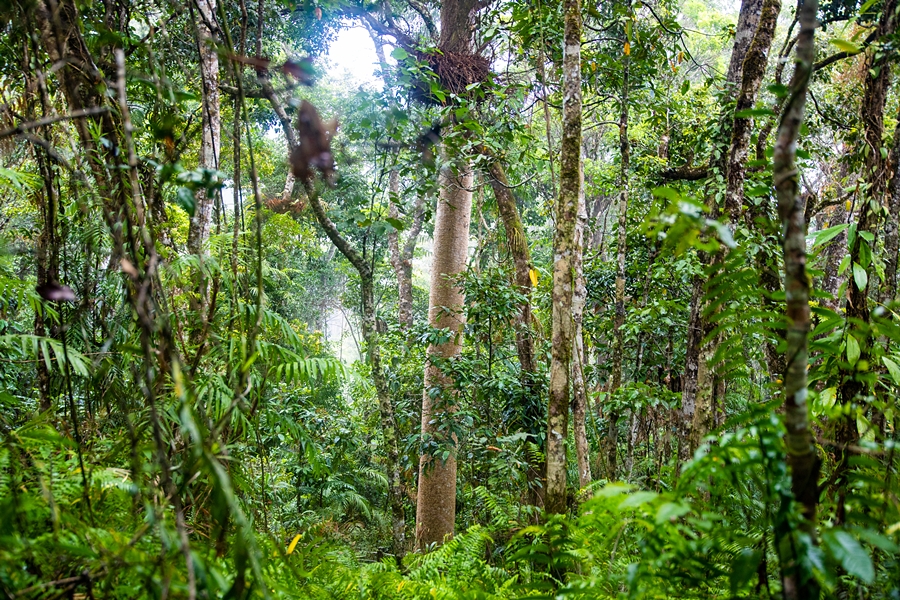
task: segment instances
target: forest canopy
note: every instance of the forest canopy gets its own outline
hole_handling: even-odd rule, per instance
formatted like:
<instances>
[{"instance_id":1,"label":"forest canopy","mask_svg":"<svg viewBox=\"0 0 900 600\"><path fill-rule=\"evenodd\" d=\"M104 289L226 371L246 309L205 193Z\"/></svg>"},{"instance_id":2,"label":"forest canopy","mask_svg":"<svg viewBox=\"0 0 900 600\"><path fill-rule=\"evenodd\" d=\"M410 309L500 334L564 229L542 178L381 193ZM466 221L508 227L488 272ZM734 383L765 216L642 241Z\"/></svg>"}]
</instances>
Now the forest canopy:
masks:
<instances>
[{"instance_id":1,"label":"forest canopy","mask_svg":"<svg viewBox=\"0 0 900 600\"><path fill-rule=\"evenodd\" d=\"M900 598L900 482L898 476L900 173L900 4L895 0L740 0L612 0L605 2L518 0L9 0L0 5L0 596L7 598L492 598Z\"/></svg>"}]
</instances>

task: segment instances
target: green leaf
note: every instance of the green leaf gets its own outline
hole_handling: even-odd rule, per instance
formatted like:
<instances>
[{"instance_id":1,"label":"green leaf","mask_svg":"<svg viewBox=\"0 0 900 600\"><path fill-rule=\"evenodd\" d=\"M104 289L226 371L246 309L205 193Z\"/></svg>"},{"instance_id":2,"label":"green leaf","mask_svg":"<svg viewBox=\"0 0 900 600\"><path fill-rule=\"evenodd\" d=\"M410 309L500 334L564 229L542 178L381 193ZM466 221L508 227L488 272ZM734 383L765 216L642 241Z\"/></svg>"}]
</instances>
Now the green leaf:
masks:
<instances>
[{"instance_id":1,"label":"green leaf","mask_svg":"<svg viewBox=\"0 0 900 600\"><path fill-rule=\"evenodd\" d=\"M855 365L859 359L860 353L860 347L858 341L851 335L847 335L847 342L846 353L848 361L851 365Z\"/></svg>"},{"instance_id":2,"label":"green leaf","mask_svg":"<svg viewBox=\"0 0 900 600\"><path fill-rule=\"evenodd\" d=\"M853 262L853 277L858 289L863 290L867 288L868 278L866 270L860 264Z\"/></svg>"},{"instance_id":3,"label":"green leaf","mask_svg":"<svg viewBox=\"0 0 900 600\"><path fill-rule=\"evenodd\" d=\"M742 587L747 584L756 573L762 558L762 553L758 550L754 550L749 548L745 548L733 559L731 572L729 577L731 590L732 595L736 596Z\"/></svg>"},{"instance_id":4,"label":"green leaf","mask_svg":"<svg viewBox=\"0 0 900 600\"><path fill-rule=\"evenodd\" d=\"M782 84L772 84L766 88L777 97L781 98L787 96L790 90L786 85Z\"/></svg>"},{"instance_id":5,"label":"green leaf","mask_svg":"<svg viewBox=\"0 0 900 600\"><path fill-rule=\"evenodd\" d=\"M384 220L399 232L405 229L405 224L400 220L392 217L388 217Z\"/></svg>"},{"instance_id":6,"label":"green leaf","mask_svg":"<svg viewBox=\"0 0 900 600\"><path fill-rule=\"evenodd\" d=\"M656 514L655 520L658 525L678 518L690 512L690 508L687 504L683 503L666 502L659 507Z\"/></svg>"},{"instance_id":7,"label":"green leaf","mask_svg":"<svg viewBox=\"0 0 900 600\"><path fill-rule=\"evenodd\" d=\"M746 109L741 111L737 111L734 115L735 118L748 118L764 116L771 116L776 114L770 109L761 108L759 109Z\"/></svg>"},{"instance_id":8,"label":"green leaf","mask_svg":"<svg viewBox=\"0 0 900 600\"><path fill-rule=\"evenodd\" d=\"M826 547L833 556L849 574L856 577L866 584L871 584L874 580L875 575L873 563L869 555L852 535L845 531L838 530L824 533L823 537Z\"/></svg>"},{"instance_id":9,"label":"green leaf","mask_svg":"<svg viewBox=\"0 0 900 600\"><path fill-rule=\"evenodd\" d=\"M680 193L675 189L663 186L652 189L652 194L655 196L667 199L673 202L678 202L681 198Z\"/></svg>"},{"instance_id":10,"label":"green leaf","mask_svg":"<svg viewBox=\"0 0 900 600\"><path fill-rule=\"evenodd\" d=\"M408 52L401 47L397 46L399 47L395 47L391 54L392 57L398 61L406 60L409 56Z\"/></svg>"},{"instance_id":11,"label":"green leaf","mask_svg":"<svg viewBox=\"0 0 900 600\"><path fill-rule=\"evenodd\" d=\"M182 186L177 189L175 201L176 205L182 208L191 217L195 216L196 204L194 193L191 189Z\"/></svg>"},{"instance_id":12,"label":"green leaf","mask_svg":"<svg viewBox=\"0 0 900 600\"><path fill-rule=\"evenodd\" d=\"M654 500L659 496L655 492L645 491L638 491L628 495L624 500L619 503L618 508L620 509L636 507L646 504Z\"/></svg>"},{"instance_id":13,"label":"green leaf","mask_svg":"<svg viewBox=\"0 0 900 600\"><path fill-rule=\"evenodd\" d=\"M882 357L882 361L889 373L895 384L900 385L900 365L899 365L891 359L887 357Z\"/></svg>"},{"instance_id":14,"label":"green leaf","mask_svg":"<svg viewBox=\"0 0 900 600\"><path fill-rule=\"evenodd\" d=\"M814 248L830 241L839 235L849 227L849 224L841 224L839 225L833 226L819 231L814 234L815 240L812 247Z\"/></svg>"},{"instance_id":15,"label":"green leaf","mask_svg":"<svg viewBox=\"0 0 900 600\"><path fill-rule=\"evenodd\" d=\"M861 47L854 43L846 40L840 39L833 39L829 42L840 50L848 53L849 54L856 54L861 51Z\"/></svg>"},{"instance_id":16,"label":"green leaf","mask_svg":"<svg viewBox=\"0 0 900 600\"><path fill-rule=\"evenodd\" d=\"M850 263L851 257L848 253L844 258L840 264L838 270L838 274L843 274L846 270Z\"/></svg>"}]
</instances>

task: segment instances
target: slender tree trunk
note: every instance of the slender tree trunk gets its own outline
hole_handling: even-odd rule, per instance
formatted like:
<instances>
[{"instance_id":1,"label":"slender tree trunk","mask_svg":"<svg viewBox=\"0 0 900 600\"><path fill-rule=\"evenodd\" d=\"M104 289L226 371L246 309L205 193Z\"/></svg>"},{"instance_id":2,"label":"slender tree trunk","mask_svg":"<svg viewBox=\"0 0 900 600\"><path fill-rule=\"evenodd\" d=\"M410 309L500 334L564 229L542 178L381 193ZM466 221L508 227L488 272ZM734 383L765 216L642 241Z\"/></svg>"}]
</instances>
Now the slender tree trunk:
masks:
<instances>
[{"instance_id":1,"label":"slender tree trunk","mask_svg":"<svg viewBox=\"0 0 900 600\"><path fill-rule=\"evenodd\" d=\"M847 250L848 235L846 229L831 241L825 250L825 262L822 290L828 293L834 298L823 302L831 310L838 312L842 303L839 293L844 277L839 272L840 263L844 260ZM842 202L834 210L831 216L830 226L848 223L848 210L846 204ZM841 190L849 172L848 164L844 161L840 167L840 181L838 187ZM843 147L843 153L847 154L849 149L846 143Z\"/></svg>"},{"instance_id":2,"label":"slender tree trunk","mask_svg":"<svg viewBox=\"0 0 900 600\"><path fill-rule=\"evenodd\" d=\"M405 520L403 505L404 492L399 459L399 431L389 390L384 375L380 352L379 335L376 322L374 288L374 275L369 264L350 244L340 233L327 215L311 182L305 182L310 206L320 225L334 245L356 269L360 277L363 320L362 336L366 343L366 353L371 369L377 396L382 436L387 456L386 465L389 484L389 497L392 517L393 551L397 557L402 557L406 547ZM293 148L297 145L291 130L288 134L289 145Z\"/></svg>"},{"instance_id":3,"label":"slender tree trunk","mask_svg":"<svg viewBox=\"0 0 900 600\"><path fill-rule=\"evenodd\" d=\"M781 0L764 0L756 31L748 48L742 66L740 91L737 98L730 145L726 168L725 210L734 226L740 221L744 194L744 185L752 124L752 118L739 114L754 107L768 62L768 56L774 37L777 20L781 10Z\"/></svg>"},{"instance_id":4,"label":"slender tree trunk","mask_svg":"<svg viewBox=\"0 0 900 600\"><path fill-rule=\"evenodd\" d=\"M575 285L573 299L573 318L575 326L572 366L572 406L573 430L579 479L579 486L583 488L590 484L592 479L590 467L589 448L586 427L586 417L588 400L584 377L584 343L583 320L587 296L587 291L583 263L584 234L587 221L587 213L582 188L578 206L575 235L576 252L574 264Z\"/></svg>"},{"instance_id":5,"label":"slender tree trunk","mask_svg":"<svg viewBox=\"0 0 900 600\"><path fill-rule=\"evenodd\" d=\"M715 340L709 338L712 328L706 309L704 290L707 278L703 276L696 276L693 281L690 307L684 371L682 386L682 439L679 445L679 456L681 460L687 459L705 434L710 415L715 378L708 362L716 352ZM742 0L735 39L721 101L723 109L719 117L719 137L714 142L714 147L710 162L710 172L725 176L729 153L729 143L732 137L734 119L729 106L739 93L738 85L743 81L743 66L760 22L763 0ZM720 212L715 193L709 192L706 205L710 208L710 218L718 218ZM713 263L714 256L701 254L701 262L707 266Z\"/></svg>"},{"instance_id":6,"label":"slender tree trunk","mask_svg":"<svg viewBox=\"0 0 900 600\"><path fill-rule=\"evenodd\" d=\"M453 535L455 522L457 457L455 436L445 434L443 425L453 417L456 407L456 394L452 375L447 371L448 363L460 353L462 345L462 331L465 319L463 290L454 279L465 270L467 256L472 199L473 172L467 164L457 163L456 169L445 167L440 172L440 194L436 211L429 303L429 324L435 328L449 330L450 338L446 343L428 345L425 371L421 429L424 443L432 445L420 458L416 522L416 548L424 549Z\"/></svg>"},{"instance_id":7,"label":"slender tree trunk","mask_svg":"<svg viewBox=\"0 0 900 600\"><path fill-rule=\"evenodd\" d=\"M560 157L560 190L556 210L552 296L552 337L546 456L547 465L545 507L549 513L562 513L566 512L568 421L571 363L575 331L573 315L574 268L577 254L582 250L578 247L575 231L583 179L583 169L581 157L582 120L581 109L581 63L580 56L582 21L580 0L564 0L563 105L563 126Z\"/></svg>"},{"instance_id":8,"label":"slender tree trunk","mask_svg":"<svg viewBox=\"0 0 900 600\"><path fill-rule=\"evenodd\" d=\"M44 184L43 191L39 195L41 218L41 231L36 241L36 268L37 289L59 282L59 237L57 231L57 220L59 204L53 168L40 149L35 148L35 155ZM44 361L39 360L36 364L37 370L37 380L40 397L40 411L46 411L52 409L51 374ZM44 310L35 310L35 335L44 336L48 334ZM52 323L49 328L51 337L59 339L61 332L58 325Z\"/></svg>"},{"instance_id":9,"label":"slender tree trunk","mask_svg":"<svg viewBox=\"0 0 900 600\"><path fill-rule=\"evenodd\" d=\"M198 0L199 16L197 25L199 37L199 45L202 92L202 131L199 164L200 169L218 169L220 153L221 128L218 55L213 43L214 37L212 27L216 22L216 0ZM205 190L199 190L196 195L196 206L194 215L191 219L188 234L188 251L193 254L201 254L203 245L209 237L212 211L215 198L210 196Z\"/></svg>"},{"instance_id":10,"label":"slender tree trunk","mask_svg":"<svg viewBox=\"0 0 900 600\"><path fill-rule=\"evenodd\" d=\"M876 234L886 180L886 166L882 155L883 115L890 78L890 64L886 57L873 52L868 56L863 100L861 108L866 148L864 174L868 189L861 193L859 215L856 227L857 233L850 248L850 264L846 308L847 327L845 337L849 346L851 335L860 349L857 361L841 371L841 383L838 389L838 402L848 408L868 393L869 384L865 380L866 372L857 372L856 365L869 360L871 337L869 331L870 313L868 303L872 266L866 258L875 252L875 244L867 241L861 233ZM836 420L834 437L837 449L837 463L834 476L838 493L835 519L838 524L846 524L846 499L852 449L860 439L854 410ZM891 34L895 27L896 0L886 0L877 32L878 38ZM863 282L857 272L864 272L866 276Z\"/></svg>"},{"instance_id":11,"label":"slender tree trunk","mask_svg":"<svg viewBox=\"0 0 900 600\"><path fill-rule=\"evenodd\" d=\"M615 285L615 306L613 352L613 360L609 393L610 397L614 396L622 384L622 366L624 350L624 336L623 327L625 320L625 267L627 247L626 225L629 196L628 188L630 159L630 143L628 137L629 115L628 99L629 93L629 76L630 60L627 55L623 61L623 77L619 124L620 170L618 176L619 197L618 213L617 266ZM618 420L620 416L615 408L608 413L607 454L607 478L612 482L617 476Z\"/></svg>"},{"instance_id":12,"label":"slender tree trunk","mask_svg":"<svg viewBox=\"0 0 900 600\"><path fill-rule=\"evenodd\" d=\"M890 156L890 169L893 171L888 185L888 213L884 226L884 247L883 254L885 279L880 294L880 300L883 304L897 299L897 284L898 250L900 246L900 230L897 225L900 220L900 118L893 137L893 145Z\"/></svg>"},{"instance_id":13,"label":"slender tree trunk","mask_svg":"<svg viewBox=\"0 0 900 600\"><path fill-rule=\"evenodd\" d=\"M425 195L420 195L416 202L413 213L413 220L408 233L406 243L401 247L400 233L396 230L389 232L388 237L389 260L396 277L398 289L398 321L401 328L407 331L411 329L414 323L413 306L413 287L412 280L413 268L412 261L418 238L424 222L425 210ZM389 175L389 214L392 218L399 219L400 215L396 203L399 198L399 172L393 169Z\"/></svg>"},{"instance_id":14,"label":"slender tree trunk","mask_svg":"<svg viewBox=\"0 0 900 600\"><path fill-rule=\"evenodd\" d=\"M495 160L489 164L490 183L498 206L498 211L505 228L508 248L514 264L514 282L524 299L519 308L519 316L515 328L516 346L521 372L521 382L525 396L522 411L523 429L537 444L542 436L545 416L540 395L541 387L538 379L531 325L532 311L530 299L532 290L532 275L536 273L532 265L528 243L514 196L502 165ZM530 501L534 505L542 506L544 486L542 479L545 466L543 456L529 455L527 473Z\"/></svg>"},{"instance_id":15,"label":"slender tree trunk","mask_svg":"<svg viewBox=\"0 0 900 600\"><path fill-rule=\"evenodd\" d=\"M803 529L814 540L818 492L819 458L812 441L807 402L808 335L810 328L810 278L806 270L806 247L805 204L799 190L799 177L795 158L797 139L802 121L807 91L815 54L816 0L804 0L798 11L801 28L796 47L796 66L791 85L791 99L785 107L777 135L773 158L773 181L776 189L779 216L784 234L782 242L785 271L786 315L788 323L786 357L787 366L784 381L786 444L794 497L801 504L804 516ZM811 573L802 573L798 556L793 556L784 571L784 593L789 600L818 598L819 592Z\"/></svg>"}]
</instances>

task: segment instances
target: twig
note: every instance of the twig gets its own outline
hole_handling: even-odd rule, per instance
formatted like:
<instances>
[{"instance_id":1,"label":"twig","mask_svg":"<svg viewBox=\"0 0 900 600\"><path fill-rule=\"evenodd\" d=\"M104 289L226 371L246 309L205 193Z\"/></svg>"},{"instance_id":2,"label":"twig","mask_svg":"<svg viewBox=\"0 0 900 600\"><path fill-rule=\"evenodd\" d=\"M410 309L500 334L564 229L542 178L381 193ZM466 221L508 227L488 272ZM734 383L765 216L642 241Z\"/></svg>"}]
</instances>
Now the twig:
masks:
<instances>
[{"instance_id":1,"label":"twig","mask_svg":"<svg viewBox=\"0 0 900 600\"><path fill-rule=\"evenodd\" d=\"M0 131L0 139L20 134L30 130L59 122L104 114L110 111L109 107L102 106L76 110L70 113L45 118L35 121L20 124L15 127Z\"/></svg>"}]
</instances>

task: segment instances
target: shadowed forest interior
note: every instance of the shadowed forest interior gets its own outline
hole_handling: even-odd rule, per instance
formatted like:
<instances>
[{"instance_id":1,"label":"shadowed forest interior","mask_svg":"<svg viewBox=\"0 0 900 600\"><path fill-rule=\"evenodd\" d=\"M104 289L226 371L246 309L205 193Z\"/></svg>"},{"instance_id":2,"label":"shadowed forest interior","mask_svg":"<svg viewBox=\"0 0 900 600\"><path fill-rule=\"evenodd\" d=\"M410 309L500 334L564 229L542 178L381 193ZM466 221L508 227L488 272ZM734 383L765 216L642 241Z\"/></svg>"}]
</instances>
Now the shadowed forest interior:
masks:
<instances>
[{"instance_id":1,"label":"shadowed forest interior","mask_svg":"<svg viewBox=\"0 0 900 600\"><path fill-rule=\"evenodd\" d=\"M737 598L900 600L900 528L898 248L900 244L900 15L899 0L700 0L255 0L6 0L0 3L0 597L53 599L370 598L374 599Z\"/></svg>"}]
</instances>

